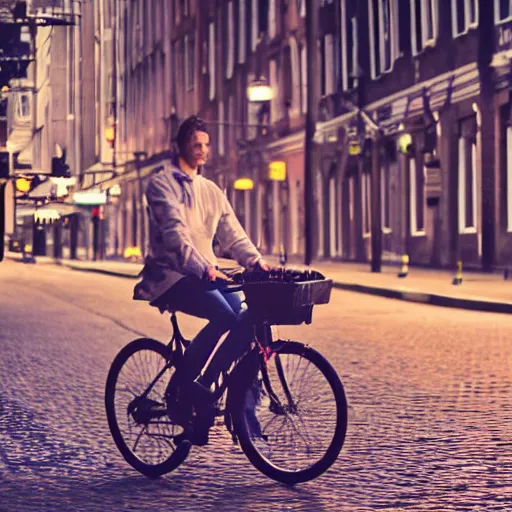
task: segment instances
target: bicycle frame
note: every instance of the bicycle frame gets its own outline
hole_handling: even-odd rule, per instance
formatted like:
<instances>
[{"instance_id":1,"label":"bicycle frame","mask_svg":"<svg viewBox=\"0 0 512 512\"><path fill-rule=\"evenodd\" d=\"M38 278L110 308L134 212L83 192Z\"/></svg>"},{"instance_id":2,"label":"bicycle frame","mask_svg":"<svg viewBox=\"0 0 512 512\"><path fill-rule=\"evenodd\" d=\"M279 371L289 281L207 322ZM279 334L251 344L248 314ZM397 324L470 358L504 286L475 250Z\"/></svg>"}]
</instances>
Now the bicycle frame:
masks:
<instances>
[{"instance_id":1,"label":"bicycle frame","mask_svg":"<svg viewBox=\"0 0 512 512\"><path fill-rule=\"evenodd\" d=\"M264 385L271 401L271 406L275 412L284 411L284 407L274 390L270 381L267 369L267 363L271 358L275 357L276 361L276 366L279 380L288 402L288 406L291 411L295 411L295 405L288 386L280 358L278 352L273 352L272 347L273 342L271 327L267 322L256 322L254 325L254 337L257 349L260 355L260 366ZM177 317L175 312L171 312L171 316L170 320L173 328L173 334L167 346L171 349L170 360L175 367L178 367L182 359L184 352L191 342L184 338L178 326ZM220 400L233 379L232 376L238 364L250 351L232 365L231 370L222 374L222 384L217 387L214 392L214 397L215 401ZM157 380L164 373L168 366L166 366L153 381L145 394L146 395Z\"/></svg>"}]
</instances>

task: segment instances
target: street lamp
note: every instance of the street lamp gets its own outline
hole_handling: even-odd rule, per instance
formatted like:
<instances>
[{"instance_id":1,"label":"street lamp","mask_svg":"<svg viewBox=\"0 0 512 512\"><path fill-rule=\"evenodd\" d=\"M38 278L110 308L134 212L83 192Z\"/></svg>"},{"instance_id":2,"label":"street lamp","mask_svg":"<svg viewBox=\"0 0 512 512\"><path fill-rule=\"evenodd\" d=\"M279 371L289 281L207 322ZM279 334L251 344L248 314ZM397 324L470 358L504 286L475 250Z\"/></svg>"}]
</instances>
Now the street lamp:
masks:
<instances>
[{"instance_id":1,"label":"street lamp","mask_svg":"<svg viewBox=\"0 0 512 512\"><path fill-rule=\"evenodd\" d=\"M265 77L261 76L258 80L254 80L249 83L247 87L247 97L250 102L263 102L272 100L274 97L274 92L273 88L269 85Z\"/></svg>"}]
</instances>

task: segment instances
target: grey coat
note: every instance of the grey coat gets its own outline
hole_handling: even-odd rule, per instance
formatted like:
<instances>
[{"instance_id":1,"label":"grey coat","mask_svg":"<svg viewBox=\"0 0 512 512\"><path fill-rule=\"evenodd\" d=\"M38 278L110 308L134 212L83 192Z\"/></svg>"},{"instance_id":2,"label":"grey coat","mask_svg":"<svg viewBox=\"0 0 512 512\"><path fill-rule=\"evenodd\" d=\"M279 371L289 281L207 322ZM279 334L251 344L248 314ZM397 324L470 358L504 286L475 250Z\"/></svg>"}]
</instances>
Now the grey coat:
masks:
<instances>
[{"instance_id":1,"label":"grey coat","mask_svg":"<svg viewBox=\"0 0 512 512\"><path fill-rule=\"evenodd\" d=\"M199 175L191 179L175 165L167 162L151 175L146 190L149 218L150 251L141 274L142 281L135 286L134 299L154 301L184 276L189 275L204 278L208 267L217 265L217 259L213 251L213 239L216 234L223 250L230 253L243 267L253 264L262 257L243 229L225 195L215 183Z\"/></svg>"}]
</instances>

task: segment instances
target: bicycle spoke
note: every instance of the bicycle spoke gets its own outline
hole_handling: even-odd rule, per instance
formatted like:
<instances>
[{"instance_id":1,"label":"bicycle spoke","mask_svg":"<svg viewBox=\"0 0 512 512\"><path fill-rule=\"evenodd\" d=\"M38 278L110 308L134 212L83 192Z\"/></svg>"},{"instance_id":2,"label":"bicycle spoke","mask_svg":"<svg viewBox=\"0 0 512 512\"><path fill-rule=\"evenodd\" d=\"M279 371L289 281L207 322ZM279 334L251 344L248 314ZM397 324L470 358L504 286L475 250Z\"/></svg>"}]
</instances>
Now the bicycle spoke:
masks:
<instances>
[{"instance_id":1,"label":"bicycle spoke","mask_svg":"<svg viewBox=\"0 0 512 512\"><path fill-rule=\"evenodd\" d=\"M259 452L274 466L287 471L299 471L308 467L323 456L332 442L337 422L336 405L332 388L323 374L314 363L301 353L278 353L282 369L278 369L277 357L266 362L268 381L253 404L254 413L246 412L246 418L253 441ZM275 402L269 397L262 399L269 385L277 399L277 405L271 405ZM246 404L251 405L249 395ZM255 416L252 421L249 416ZM261 433L258 436L258 426Z\"/></svg>"}]
</instances>

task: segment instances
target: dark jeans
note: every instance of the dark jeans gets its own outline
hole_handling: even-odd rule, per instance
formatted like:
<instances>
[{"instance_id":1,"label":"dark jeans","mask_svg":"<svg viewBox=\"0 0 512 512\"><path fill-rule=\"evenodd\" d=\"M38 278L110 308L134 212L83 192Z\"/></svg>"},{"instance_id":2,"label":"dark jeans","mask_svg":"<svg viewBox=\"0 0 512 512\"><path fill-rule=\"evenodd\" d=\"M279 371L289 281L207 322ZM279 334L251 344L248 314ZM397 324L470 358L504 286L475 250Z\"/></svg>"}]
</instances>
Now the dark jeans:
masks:
<instances>
[{"instance_id":1,"label":"dark jeans","mask_svg":"<svg viewBox=\"0 0 512 512\"><path fill-rule=\"evenodd\" d=\"M175 375L182 382L193 381L198 377L223 334L229 331L228 335L219 347L200 380L202 384L208 387L217 380L222 371L227 370L232 363L246 352L253 338L253 324L246 308L242 306L243 296L239 293L227 293L220 290L212 290L210 284L194 277L187 276L178 281L166 294L165 299L175 310L197 317L206 319L210 322L197 334L185 352L183 363L180 369L180 375Z\"/></svg>"}]
</instances>

